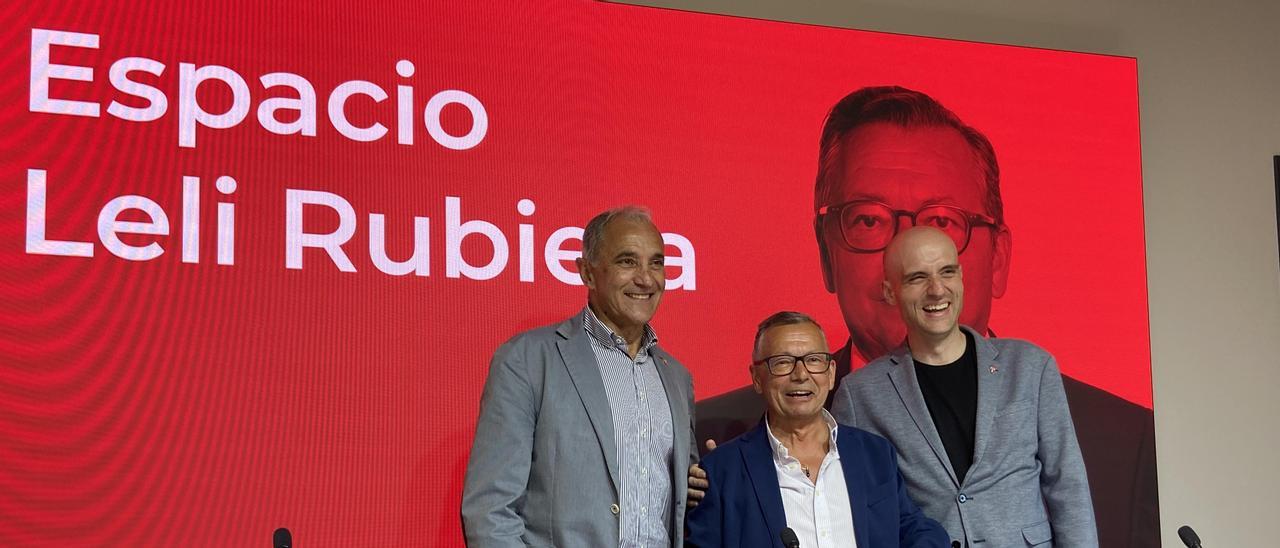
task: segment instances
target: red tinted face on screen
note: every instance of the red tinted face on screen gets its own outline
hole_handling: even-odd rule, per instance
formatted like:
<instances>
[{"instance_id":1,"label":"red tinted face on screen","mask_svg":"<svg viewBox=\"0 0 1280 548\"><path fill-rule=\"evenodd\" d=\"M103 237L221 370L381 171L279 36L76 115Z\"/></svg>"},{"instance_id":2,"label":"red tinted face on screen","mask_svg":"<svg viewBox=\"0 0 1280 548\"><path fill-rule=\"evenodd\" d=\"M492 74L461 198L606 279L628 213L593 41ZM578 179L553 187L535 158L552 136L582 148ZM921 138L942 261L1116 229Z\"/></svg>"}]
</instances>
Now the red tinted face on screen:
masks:
<instances>
[{"instance_id":1,"label":"red tinted face on screen","mask_svg":"<svg viewBox=\"0 0 1280 548\"><path fill-rule=\"evenodd\" d=\"M925 127L907 128L887 123L872 123L854 130L841 141L832 178L817 202L829 207L859 200L879 202L894 210L914 213L935 205L949 206L985 216L983 172L978 159L963 137L950 127ZM823 268L829 291L835 293L854 343L865 358L874 359L897 347L905 339L906 329L897 310L883 299L883 251L865 252L851 250L841 230L840 219L824 216L818 233L823 254ZM974 223L967 244L956 242L964 248L959 257L965 277L966 299L960 322L983 332L987 327L992 299L1003 294L1009 266L1011 239L1008 230ZM911 225L911 219L903 214L895 219L899 229Z\"/></svg>"}]
</instances>

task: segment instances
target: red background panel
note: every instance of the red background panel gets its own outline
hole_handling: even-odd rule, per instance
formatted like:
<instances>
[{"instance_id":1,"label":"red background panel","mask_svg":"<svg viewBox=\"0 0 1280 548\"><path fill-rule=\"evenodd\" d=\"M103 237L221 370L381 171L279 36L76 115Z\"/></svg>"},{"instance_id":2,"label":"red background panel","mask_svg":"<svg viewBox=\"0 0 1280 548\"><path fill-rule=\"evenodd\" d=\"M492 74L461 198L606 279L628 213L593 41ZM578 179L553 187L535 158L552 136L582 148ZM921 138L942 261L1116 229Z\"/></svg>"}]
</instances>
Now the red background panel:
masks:
<instances>
[{"instance_id":1,"label":"red background panel","mask_svg":"<svg viewBox=\"0 0 1280 548\"><path fill-rule=\"evenodd\" d=\"M472 3L214 2L182 7L167 2L19 3L7 7L0 37L0 306L0 543L7 545L119 545L177 540L192 545L239 546L263 543L275 526L290 526L302 546L458 544L461 479L489 354L519 330L563 319L585 304L584 290L553 279L541 258L546 238L559 227L581 226L598 210L625 203L648 204L662 230L686 236L696 249L696 290L669 290L654 323L666 347L691 367L700 399L742 386L755 322L780 308L814 313L834 341L846 339L838 307L821 283L811 221L818 134L827 109L848 92L867 85L900 85L929 93L991 139L1001 161L1007 218L1015 239L1009 292L994 304L992 326L1000 335L1032 339L1056 354L1065 373L1141 405L1151 406L1135 62L1131 59L918 38L573 1ZM286 189L332 192L352 204L358 228L344 248L358 271L342 273L321 250L305 249L303 269L285 268ZM231 129L199 128L194 149L178 146L178 63L228 66L247 81L252 96L249 117ZM52 96L98 102L105 111L97 119L29 111L32 28L97 34L99 49L53 47L53 62L94 68L94 82L55 81ZM492 222L504 232L511 252L506 269L490 281L446 277L445 197L460 198L462 219ZM171 224L169 236L125 236L128 243L159 242L166 252L145 263L116 258L97 241L96 218L105 202L126 194L146 196L164 208ZM275 135L256 123L257 104L267 96L257 77L279 71L302 75L319 95L317 136ZM487 109L489 132L476 148L454 151L433 143L421 121L426 99L445 88L467 91ZM154 59L167 67L161 76L133 75L165 92L170 108L155 122L132 122L105 115L110 100L142 104L111 88L110 63L129 55ZM430 273L426 277L384 275L368 259L369 213L386 215L389 255L404 260L412 248L412 217L430 218ZM92 259L26 253L27 169L47 170L47 238L92 242ZM350 79L371 81L389 92L388 101L354 100L348 111L354 123L385 123L389 135L368 144L341 136L328 121L324 105L332 88ZM201 178L200 263L181 262L182 176ZM216 265L217 203L235 204L235 265ZM397 85L414 88L414 145L397 144L394 117ZM517 235L521 223L534 226L535 280L519 281ZM338 217L314 205L306 210L308 231L333 230ZM210 111L227 107L231 94L210 85L198 98ZM474 236L462 248L471 263L488 262L491 246ZM455 106L446 111L446 129L464 132L469 117ZM230 196L214 191L214 180L226 174L239 183ZM413 77L395 74L400 59L415 63ZM521 198L537 204L532 216L517 213Z\"/></svg>"}]
</instances>

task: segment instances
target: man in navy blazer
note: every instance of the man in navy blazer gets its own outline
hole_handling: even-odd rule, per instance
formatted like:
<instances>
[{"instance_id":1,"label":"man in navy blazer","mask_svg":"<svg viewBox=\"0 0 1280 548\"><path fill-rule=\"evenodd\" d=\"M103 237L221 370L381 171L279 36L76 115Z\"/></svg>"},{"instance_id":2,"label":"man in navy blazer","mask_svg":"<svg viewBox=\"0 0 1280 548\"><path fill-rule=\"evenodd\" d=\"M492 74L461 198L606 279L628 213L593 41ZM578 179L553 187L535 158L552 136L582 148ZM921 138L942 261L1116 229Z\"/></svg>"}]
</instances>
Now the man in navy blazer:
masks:
<instances>
[{"instance_id":1,"label":"man in navy blazer","mask_svg":"<svg viewBox=\"0 0 1280 548\"><path fill-rule=\"evenodd\" d=\"M711 452L701 461L710 482L704 499L688 516L686 547L724 547L783 546L782 531L791 528L804 548L867 547L948 547L949 537L939 523L925 516L907 494L894 447L884 438L852 427L838 425L822 407L834 383L833 361L821 328L811 317L795 312L779 312L762 322L757 332L751 370L754 390L766 400L766 418L758 426Z\"/></svg>"}]
</instances>

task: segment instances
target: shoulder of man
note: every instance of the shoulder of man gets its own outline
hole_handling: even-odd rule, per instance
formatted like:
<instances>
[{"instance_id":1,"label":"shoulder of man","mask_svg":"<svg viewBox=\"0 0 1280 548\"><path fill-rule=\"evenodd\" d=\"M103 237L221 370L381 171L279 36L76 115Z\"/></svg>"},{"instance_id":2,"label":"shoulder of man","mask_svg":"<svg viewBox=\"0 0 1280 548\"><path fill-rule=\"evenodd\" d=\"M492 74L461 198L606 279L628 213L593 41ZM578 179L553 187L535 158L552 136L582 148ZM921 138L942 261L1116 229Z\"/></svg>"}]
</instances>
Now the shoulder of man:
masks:
<instances>
[{"instance_id":1,"label":"shoulder of man","mask_svg":"<svg viewBox=\"0 0 1280 548\"><path fill-rule=\"evenodd\" d=\"M846 379L855 383L863 383L877 380L884 379L886 374L894 368L902 365L895 361L895 357L899 353L896 351L880 357L870 362L849 374Z\"/></svg>"},{"instance_id":2,"label":"shoulder of man","mask_svg":"<svg viewBox=\"0 0 1280 548\"><path fill-rule=\"evenodd\" d=\"M542 351L548 348L553 348L558 341L570 339L578 332L573 329L580 319L578 314L563 321L518 333L502 343L494 353L495 359L502 358L507 355ZM577 325L580 331L581 326Z\"/></svg>"},{"instance_id":3,"label":"shoulder of man","mask_svg":"<svg viewBox=\"0 0 1280 548\"><path fill-rule=\"evenodd\" d=\"M888 452L893 447L887 438L863 429L857 427L840 424L838 427L838 443L850 441L855 441L871 451L878 452Z\"/></svg>"},{"instance_id":4,"label":"shoulder of man","mask_svg":"<svg viewBox=\"0 0 1280 548\"><path fill-rule=\"evenodd\" d=\"M992 338L983 337L982 340L993 347L997 352L996 359L1007 363L1028 364L1045 364L1054 357L1045 349L1029 341L1021 339L992 337Z\"/></svg>"},{"instance_id":5,"label":"shoulder of man","mask_svg":"<svg viewBox=\"0 0 1280 548\"><path fill-rule=\"evenodd\" d=\"M728 463L740 458L742 448L749 443L757 441L757 437L766 435L762 426L757 425L730 440L720 444L714 449L702 457L700 461L708 469L720 469Z\"/></svg>"}]
</instances>

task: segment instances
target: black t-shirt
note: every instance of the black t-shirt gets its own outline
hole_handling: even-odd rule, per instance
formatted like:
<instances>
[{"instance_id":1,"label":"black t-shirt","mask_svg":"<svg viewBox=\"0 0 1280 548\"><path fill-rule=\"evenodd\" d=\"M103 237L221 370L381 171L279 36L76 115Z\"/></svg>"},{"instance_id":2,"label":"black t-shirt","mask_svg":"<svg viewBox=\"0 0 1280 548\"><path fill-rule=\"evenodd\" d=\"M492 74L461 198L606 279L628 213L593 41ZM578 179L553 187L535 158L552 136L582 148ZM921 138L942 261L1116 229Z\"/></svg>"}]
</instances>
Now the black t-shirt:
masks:
<instances>
[{"instance_id":1,"label":"black t-shirt","mask_svg":"<svg viewBox=\"0 0 1280 548\"><path fill-rule=\"evenodd\" d=\"M973 460L977 397L977 364L975 344L972 335L965 331L966 349L959 359L949 364L937 365L915 362L915 370L921 389L922 394L958 480L962 482Z\"/></svg>"}]
</instances>

